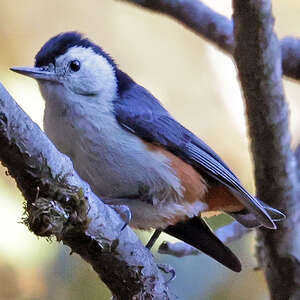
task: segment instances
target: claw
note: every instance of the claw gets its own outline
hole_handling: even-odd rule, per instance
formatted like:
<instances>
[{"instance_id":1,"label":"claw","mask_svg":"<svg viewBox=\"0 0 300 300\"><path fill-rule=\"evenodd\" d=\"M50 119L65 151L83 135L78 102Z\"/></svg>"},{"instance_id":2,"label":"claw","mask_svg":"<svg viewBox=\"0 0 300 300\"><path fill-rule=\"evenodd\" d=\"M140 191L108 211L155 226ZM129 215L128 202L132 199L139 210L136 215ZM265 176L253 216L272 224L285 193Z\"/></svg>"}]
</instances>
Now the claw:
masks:
<instances>
[{"instance_id":1,"label":"claw","mask_svg":"<svg viewBox=\"0 0 300 300\"><path fill-rule=\"evenodd\" d=\"M171 277L165 282L166 286L168 284L176 278L176 273L175 269L171 266L167 264L158 264L158 268L163 271L163 272L167 274L171 273Z\"/></svg>"},{"instance_id":2,"label":"claw","mask_svg":"<svg viewBox=\"0 0 300 300\"><path fill-rule=\"evenodd\" d=\"M124 222L120 230L120 232L122 232L130 222L132 217L131 210L127 207L129 206L123 205L108 205L111 207L118 213Z\"/></svg>"}]
</instances>

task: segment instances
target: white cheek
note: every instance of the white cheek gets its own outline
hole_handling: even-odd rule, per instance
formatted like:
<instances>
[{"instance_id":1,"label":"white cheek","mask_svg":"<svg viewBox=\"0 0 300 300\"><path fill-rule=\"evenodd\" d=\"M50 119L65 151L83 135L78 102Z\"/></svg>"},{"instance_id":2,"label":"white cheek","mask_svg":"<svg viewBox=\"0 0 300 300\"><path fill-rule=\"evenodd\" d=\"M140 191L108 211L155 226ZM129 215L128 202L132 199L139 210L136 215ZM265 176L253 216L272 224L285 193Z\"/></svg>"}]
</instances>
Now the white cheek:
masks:
<instances>
[{"instance_id":1,"label":"white cheek","mask_svg":"<svg viewBox=\"0 0 300 300\"><path fill-rule=\"evenodd\" d=\"M109 100L113 95L113 99L117 93L117 82L114 69L104 57L97 55L93 57L93 60L89 60L84 62L84 67L86 71L85 74L90 77L89 80L84 81L91 87L89 88L94 88L97 92L101 94L100 96Z\"/></svg>"},{"instance_id":2,"label":"white cheek","mask_svg":"<svg viewBox=\"0 0 300 300\"><path fill-rule=\"evenodd\" d=\"M67 79L67 84L68 88L74 92L74 93L82 95L98 95L101 91L101 87L99 83L93 75L87 70L82 70L82 72L78 72L76 75L74 74Z\"/></svg>"},{"instance_id":3,"label":"white cheek","mask_svg":"<svg viewBox=\"0 0 300 300\"><path fill-rule=\"evenodd\" d=\"M77 94L92 96L98 95L107 101L109 101L117 95L117 82L114 69L104 56L102 56L95 53L92 49L80 47L73 47L68 52L57 59L57 63L62 65L67 63L73 59L78 59L81 63L81 69L77 72L69 73L65 82L66 87Z\"/></svg>"}]
</instances>

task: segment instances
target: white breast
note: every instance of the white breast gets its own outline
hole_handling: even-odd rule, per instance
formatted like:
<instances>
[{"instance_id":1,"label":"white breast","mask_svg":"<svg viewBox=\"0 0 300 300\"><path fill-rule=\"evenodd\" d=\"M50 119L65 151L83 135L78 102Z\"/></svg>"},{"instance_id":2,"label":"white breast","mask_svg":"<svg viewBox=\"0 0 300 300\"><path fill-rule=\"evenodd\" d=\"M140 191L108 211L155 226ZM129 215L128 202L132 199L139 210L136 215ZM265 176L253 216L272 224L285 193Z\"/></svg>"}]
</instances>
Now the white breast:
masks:
<instances>
[{"instance_id":1,"label":"white breast","mask_svg":"<svg viewBox=\"0 0 300 300\"><path fill-rule=\"evenodd\" d=\"M185 205L182 200L182 185L170 165L168 160L164 155L157 152L151 152L138 137L122 128L118 123L110 109L91 103L87 106L83 106L83 101L72 100L72 106L55 99L47 99L44 120L44 129L59 150L71 157L75 168L81 177L89 183L96 194L103 198L123 199L130 198L124 202L132 210L133 218L133 226L144 229L164 227L168 225L167 218L172 218L178 216L191 216L196 215L205 208L200 202L196 205ZM144 195L143 199L132 200L133 196Z\"/></svg>"},{"instance_id":2,"label":"white breast","mask_svg":"<svg viewBox=\"0 0 300 300\"><path fill-rule=\"evenodd\" d=\"M80 103L73 102L72 107L48 101L45 112L44 121L44 128L46 132L60 150L71 157L75 168L81 177L89 182L96 193L101 196L110 197L126 197L140 194L138 190L145 189L154 189L160 192L169 189L181 194L181 186L178 179L170 167L166 157L158 153L151 152L138 137L122 128L117 122L113 114L105 110L101 110L97 106L93 107L83 108Z\"/></svg>"}]
</instances>

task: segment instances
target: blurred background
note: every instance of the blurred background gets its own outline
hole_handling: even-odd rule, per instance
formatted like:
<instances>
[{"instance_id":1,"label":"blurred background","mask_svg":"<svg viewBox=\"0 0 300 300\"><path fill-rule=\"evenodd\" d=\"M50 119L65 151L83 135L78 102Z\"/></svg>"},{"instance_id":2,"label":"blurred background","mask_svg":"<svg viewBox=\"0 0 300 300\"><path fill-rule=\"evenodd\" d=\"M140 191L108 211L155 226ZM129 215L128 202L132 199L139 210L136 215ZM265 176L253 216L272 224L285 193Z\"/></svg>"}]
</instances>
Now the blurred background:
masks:
<instances>
[{"instance_id":1,"label":"blurred background","mask_svg":"<svg viewBox=\"0 0 300 300\"><path fill-rule=\"evenodd\" d=\"M237 174L251 192L255 192L252 177L253 171L249 151L243 103L234 66L230 58L171 19L121 2L112 0L62 1L58 0L46 1L18 1L14 6L10 0L0 0L0 80L6 87L23 109L42 127L43 101L39 93L37 85L33 80L20 76L8 70L12 66L33 66L35 55L42 45L52 36L64 31L77 30L82 32L112 55L121 68L153 93L179 121L202 138L218 152ZM21 222L23 211L23 199L13 180L5 175L5 168L0 165L0 300L32 300L36 299L49 300L77 299L98 300L111 298L109 291L87 264L75 254L70 256L70 250L54 241L50 243L44 239L35 237ZM263 272L255 270L255 236L250 234L230 245L234 252L242 259L243 271L238 274L231 272L205 255L186 257L180 259L156 253L157 246L154 251L158 262L170 264L176 269L177 277L170 285L180 299L234 300L269 299ZM279 37L299 34L300 18L300 2L291 0L275 0L273 4L277 32ZM300 85L289 80L284 80L287 98L290 104L293 145L299 143ZM232 14L230 1L220 0L206 0L208 5L229 18ZM148 239L150 233L139 233L143 242ZM162 235L161 240L171 239L166 235Z\"/></svg>"}]
</instances>

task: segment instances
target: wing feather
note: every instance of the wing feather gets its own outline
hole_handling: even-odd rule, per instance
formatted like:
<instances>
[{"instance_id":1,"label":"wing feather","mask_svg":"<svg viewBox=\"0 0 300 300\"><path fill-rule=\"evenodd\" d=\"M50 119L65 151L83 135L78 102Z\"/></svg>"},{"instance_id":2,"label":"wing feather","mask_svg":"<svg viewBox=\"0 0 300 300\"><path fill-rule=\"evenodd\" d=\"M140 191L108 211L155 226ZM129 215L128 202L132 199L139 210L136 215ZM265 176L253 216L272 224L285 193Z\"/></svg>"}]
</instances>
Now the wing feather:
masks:
<instances>
[{"instance_id":1,"label":"wing feather","mask_svg":"<svg viewBox=\"0 0 300 300\"><path fill-rule=\"evenodd\" d=\"M254 213L260 222L265 226L269 228L277 228L266 210L258 200L247 192L238 179L229 168L213 150L201 140L175 120L162 106L157 99L142 87L136 84L131 84L114 103L116 117L120 125L131 132L146 140L164 147L171 152L177 155L192 165L198 170L203 172L229 187L232 192L237 195L241 202L250 212Z\"/></svg>"}]
</instances>

